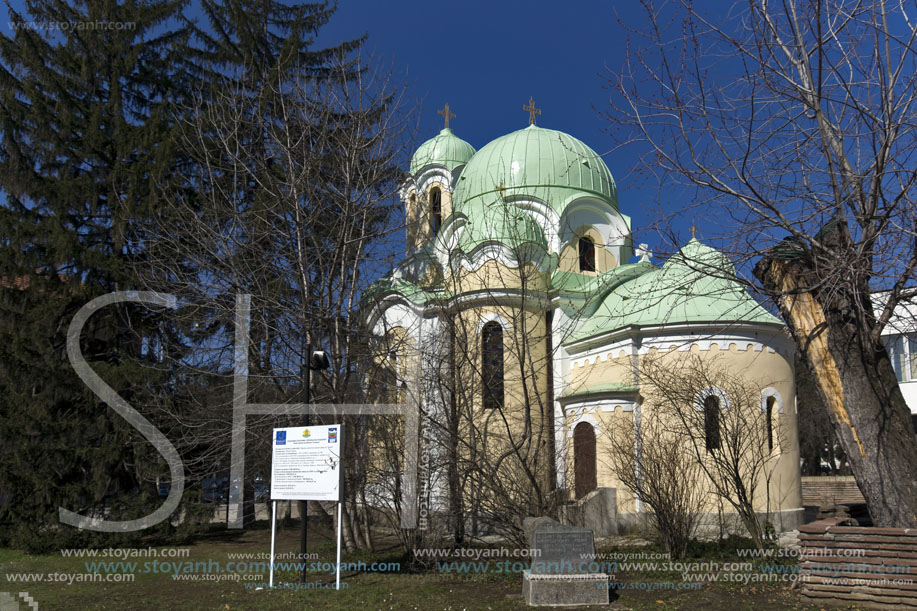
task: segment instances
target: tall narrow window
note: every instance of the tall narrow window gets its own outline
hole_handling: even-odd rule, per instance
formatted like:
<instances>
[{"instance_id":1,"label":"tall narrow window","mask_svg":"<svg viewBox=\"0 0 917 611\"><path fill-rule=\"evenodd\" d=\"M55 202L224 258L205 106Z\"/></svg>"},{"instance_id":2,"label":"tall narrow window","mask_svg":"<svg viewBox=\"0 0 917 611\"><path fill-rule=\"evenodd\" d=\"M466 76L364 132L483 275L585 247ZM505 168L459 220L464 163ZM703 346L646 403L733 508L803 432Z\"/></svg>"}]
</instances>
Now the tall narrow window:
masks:
<instances>
[{"instance_id":1,"label":"tall narrow window","mask_svg":"<svg viewBox=\"0 0 917 611\"><path fill-rule=\"evenodd\" d=\"M719 422L720 414L720 404L719 399L715 396L711 395L704 398L704 422L706 450L711 451L720 449L720 426Z\"/></svg>"},{"instance_id":2,"label":"tall narrow window","mask_svg":"<svg viewBox=\"0 0 917 611\"><path fill-rule=\"evenodd\" d=\"M400 396L401 392L401 387L399 377L398 356L396 351L392 350L389 354L389 359L390 363L389 372L390 384L389 382L390 398L394 403L402 403Z\"/></svg>"},{"instance_id":3,"label":"tall narrow window","mask_svg":"<svg viewBox=\"0 0 917 611\"><path fill-rule=\"evenodd\" d=\"M581 237L578 244L579 264L579 268L581 272L593 272L596 270L595 259L595 249L594 242L589 237Z\"/></svg>"},{"instance_id":4,"label":"tall narrow window","mask_svg":"<svg viewBox=\"0 0 917 611\"><path fill-rule=\"evenodd\" d=\"M418 224L418 216L417 199L416 194L412 193L409 198L409 204L407 209L405 218L406 222L406 246L408 250L412 250L415 246L415 242L417 238Z\"/></svg>"},{"instance_id":5,"label":"tall narrow window","mask_svg":"<svg viewBox=\"0 0 917 611\"><path fill-rule=\"evenodd\" d=\"M911 381L917 380L917 334L912 334L907 336L908 349L909 355L908 357L909 361L909 377Z\"/></svg>"},{"instance_id":6,"label":"tall narrow window","mask_svg":"<svg viewBox=\"0 0 917 611\"><path fill-rule=\"evenodd\" d=\"M894 372L898 381L902 382L907 380L907 356L905 350L905 344L903 336L887 336L883 338Z\"/></svg>"},{"instance_id":7,"label":"tall narrow window","mask_svg":"<svg viewBox=\"0 0 917 611\"><path fill-rule=\"evenodd\" d=\"M773 396L766 398L765 407L765 421L768 451L772 453L774 446L774 422L775 418L774 413L774 409L776 402L775 398Z\"/></svg>"},{"instance_id":8,"label":"tall narrow window","mask_svg":"<svg viewBox=\"0 0 917 611\"><path fill-rule=\"evenodd\" d=\"M441 192L439 188L433 188L430 195L431 199L432 227L431 226L433 236L437 235L442 223L442 213Z\"/></svg>"},{"instance_id":9,"label":"tall narrow window","mask_svg":"<svg viewBox=\"0 0 917 611\"><path fill-rule=\"evenodd\" d=\"M503 342L503 330L500 324L492 321L485 324L482 330L482 369L483 407L487 409L501 409L504 405L504 365Z\"/></svg>"},{"instance_id":10,"label":"tall narrow window","mask_svg":"<svg viewBox=\"0 0 917 611\"><path fill-rule=\"evenodd\" d=\"M580 422L574 429L573 433L574 447L574 485L576 498L579 499L597 488L596 465L596 436L592 425L587 422Z\"/></svg>"}]
</instances>

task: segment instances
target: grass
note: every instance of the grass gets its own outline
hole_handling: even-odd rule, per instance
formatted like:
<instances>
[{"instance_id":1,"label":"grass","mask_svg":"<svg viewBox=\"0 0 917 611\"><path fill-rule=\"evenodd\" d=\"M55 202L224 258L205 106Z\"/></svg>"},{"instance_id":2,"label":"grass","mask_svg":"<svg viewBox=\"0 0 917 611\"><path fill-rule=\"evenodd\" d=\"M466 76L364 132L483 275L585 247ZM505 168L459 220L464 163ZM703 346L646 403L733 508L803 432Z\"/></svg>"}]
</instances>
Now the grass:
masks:
<instances>
[{"instance_id":1,"label":"grass","mask_svg":"<svg viewBox=\"0 0 917 611\"><path fill-rule=\"evenodd\" d=\"M64 557L60 554L34 555L0 548L0 592L28 592L42 609L209 609L220 610L249 609L266 610L290 608L384 610L528 609L521 595L522 575L493 573L441 574L434 565L425 571L410 570L393 540L376 552L342 556L345 562L401 562L401 570L382 572L350 570L342 573L343 590L333 591L334 575L327 570L309 574L310 589L295 589L298 575L289 570L274 577L289 588L255 590L251 587L267 580L267 574L247 567L237 581L187 581L171 575L175 567L187 568L188 564L168 566L169 572L154 572L152 562L198 563L199 573L221 578L234 575L216 575L211 567L232 562L231 553L267 554L269 550L269 530L259 529L238 533L226 531L199 538L189 549L189 557L86 558ZM706 584L699 590L668 589L670 584L679 584L681 576L663 572L653 573L616 574L615 580L632 586L614 593L611 609L742 609L757 610L804 609L795 591L780 584L752 584L722 583ZM132 582L96 581L47 582L49 574L85 575L93 572L89 562L137 562ZM310 528L309 550L320 562L334 562L335 550L332 532L319 528ZM277 553L292 555L299 550L298 528L278 530ZM732 552L704 544L691 550L696 556L687 561L715 558L719 561L739 560ZM125 571L124 567L108 566L109 573L97 566L103 578ZM156 548L161 557L170 548ZM22 580L21 574L33 574L31 579ZM43 583L34 574L45 576Z\"/></svg>"}]
</instances>

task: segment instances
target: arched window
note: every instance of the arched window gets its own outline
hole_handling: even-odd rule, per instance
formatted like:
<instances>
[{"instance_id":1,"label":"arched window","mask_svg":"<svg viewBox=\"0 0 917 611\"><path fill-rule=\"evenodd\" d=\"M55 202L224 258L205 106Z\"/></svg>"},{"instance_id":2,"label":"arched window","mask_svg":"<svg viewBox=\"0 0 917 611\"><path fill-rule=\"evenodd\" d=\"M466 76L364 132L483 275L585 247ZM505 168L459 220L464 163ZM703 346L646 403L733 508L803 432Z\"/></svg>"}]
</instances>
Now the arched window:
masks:
<instances>
[{"instance_id":1,"label":"arched window","mask_svg":"<svg viewBox=\"0 0 917 611\"><path fill-rule=\"evenodd\" d=\"M492 321L484 325L481 332L482 354L482 373L483 407L487 409L501 409L504 405L504 373L503 328L498 322Z\"/></svg>"},{"instance_id":2,"label":"arched window","mask_svg":"<svg viewBox=\"0 0 917 611\"><path fill-rule=\"evenodd\" d=\"M774 439L774 425L776 420L775 415L776 400L774 396L768 396L765 401L765 421L767 444L768 451L772 452L775 444Z\"/></svg>"},{"instance_id":3,"label":"arched window","mask_svg":"<svg viewBox=\"0 0 917 611\"><path fill-rule=\"evenodd\" d=\"M579 268L581 272L592 272L596 271L595 258L595 249L594 242L589 237L581 237L578 242Z\"/></svg>"},{"instance_id":4,"label":"arched window","mask_svg":"<svg viewBox=\"0 0 917 611\"><path fill-rule=\"evenodd\" d=\"M399 369L398 356L396 350L389 351L389 363L388 372L389 378L390 400L395 403L402 403L400 396L401 386L399 378Z\"/></svg>"},{"instance_id":5,"label":"arched window","mask_svg":"<svg viewBox=\"0 0 917 611\"><path fill-rule=\"evenodd\" d=\"M406 237L408 248L414 248L418 227L416 222L418 217L417 198L416 193L410 193L408 206L405 212L406 228Z\"/></svg>"},{"instance_id":6,"label":"arched window","mask_svg":"<svg viewBox=\"0 0 917 611\"><path fill-rule=\"evenodd\" d=\"M720 403L719 398L714 395L708 395L703 401L705 439L706 449L708 452L720 449L721 442L720 437Z\"/></svg>"},{"instance_id":7,"label":"arched window","mask_svg":"<svg viewBox=\"0 0 917 611\"><path fill-rule=\"evenodd\" d=\"M574 478L575 495L578 500L597 488L596 472L596 438L593 426L588 422L581 422L574 427L573 434L574 456Z\"/></svg>"},{"instance_id":8,"label":"arched window","mask_svg":"<svg viewBox=\"0 0 917 611\"><path fill-rule=\"evenodd\" d=\"M442 213L441 192L439 188L433 188L430 193L431 203L432 224L431 227L433 236L436 236L442 224Z\"/></svg>"}]
</instances>

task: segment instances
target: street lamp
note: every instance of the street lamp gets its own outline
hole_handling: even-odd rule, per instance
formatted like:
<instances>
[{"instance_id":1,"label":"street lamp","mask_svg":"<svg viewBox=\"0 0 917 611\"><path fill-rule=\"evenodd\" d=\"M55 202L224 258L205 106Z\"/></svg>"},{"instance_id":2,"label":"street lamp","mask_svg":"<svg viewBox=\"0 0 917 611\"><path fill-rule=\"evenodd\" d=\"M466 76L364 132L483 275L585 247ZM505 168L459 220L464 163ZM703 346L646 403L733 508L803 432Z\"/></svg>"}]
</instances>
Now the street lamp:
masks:
<instances>
[{"instance_id":1,"label":"street lamp","mask_svg":"<svg viewBox=\"0 0 917 611\"><path fill-rule=\"evenodd\" d=\"M311 344L307 344L305 353L307 356L307 362L305 366L305 404L307 405L305 417L305 426L309 426L311 420L308 405L311 404L311 371L316 370L324 370L330 368L330 359L325 351L321 350L312 350ZM301 526L301 557L302 567L300 579L301 583L305 583L306 578L307 538L308 501L304 500L300 502Z\"/></svg>"}]
</instances>

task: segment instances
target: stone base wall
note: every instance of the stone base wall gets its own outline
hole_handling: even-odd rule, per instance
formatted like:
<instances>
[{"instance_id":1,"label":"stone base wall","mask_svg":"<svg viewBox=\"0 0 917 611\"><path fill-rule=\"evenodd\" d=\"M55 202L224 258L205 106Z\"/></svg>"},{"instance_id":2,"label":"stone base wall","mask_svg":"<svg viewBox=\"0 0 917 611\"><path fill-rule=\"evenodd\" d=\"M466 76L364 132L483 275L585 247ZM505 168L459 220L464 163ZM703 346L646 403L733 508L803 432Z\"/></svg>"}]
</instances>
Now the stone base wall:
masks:
<instances>
[{"instance_id":1,"label":"stone base wall","mask_svg":"<svg viewBox=\"0 0 917 611\"><path fill-rule=\"evenodd\" d=\"M560 518L563 523L592 529L597 537L605 537L624 534L645 532L648 527L648 513L618 513L616 488L598 488L581 499L561 505ZM697 535L703 538L719 536L721 530L724 535L734 534L744 535L747 531L736 513L706 513L701 515ZM804 509L800 507L758 514L762 522L769 521L774 527L776 532L785 532L794 530L804 523Z\"/></svg>"},{"instance_id":2,"label":"stone base wall","mask_svg":"<svg viewBox=\"0 0 917 611\"><path fill-rule=\"evenodd\" d=\"M805 600L815 605L836 605L888 609L917 608L917 529L902 529L844 526L845 518L830 518L799 527L799 546L800 592Z\"/></svg>"},{"instance_id":3,"label":"stone base wall","mask_svg":"<svg viewBox=\"0 0 917 611\"><path fill-rule=\"evenodd\" d=\"M596 538L618 535L617 504L616 488L598 488L579 500L561 506L560 513L561 523L592 529Z\"/></svg>"},{"instance_id":4,"label":"stone base wall","mask_svg":"<svg viewBox=\"0 0 917 611\"><path fill-rule=\"evenodd\" d=\"M740 518L734 513L725 513L721 515L714 513L703 513L700 518L697 533L698 538L718 537L721 533L725 536L732 534L746 536L747 532ZM759 513L758 517L762 522L769 521L774 527L776 532L785 532L794 530L804 523L804 508L799 508L774 511L769 514ZM649 528L648 513L636 513L617 514L617 530L619 534L624 534L644 532Z\"/></svg>"}]
</instances>

